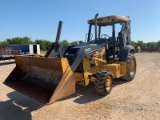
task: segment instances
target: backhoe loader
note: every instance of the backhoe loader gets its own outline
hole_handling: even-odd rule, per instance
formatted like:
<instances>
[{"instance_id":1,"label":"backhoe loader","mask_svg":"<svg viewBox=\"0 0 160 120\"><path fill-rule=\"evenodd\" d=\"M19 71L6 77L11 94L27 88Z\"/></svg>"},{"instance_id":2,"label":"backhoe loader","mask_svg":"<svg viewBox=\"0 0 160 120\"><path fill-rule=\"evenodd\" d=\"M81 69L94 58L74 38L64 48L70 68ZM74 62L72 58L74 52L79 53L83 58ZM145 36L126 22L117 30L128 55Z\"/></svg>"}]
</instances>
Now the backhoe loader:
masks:
<instances>
[{"instance_id":1,"label":"backhoe loader","mask_svg":"<svg viewBox=\"0 0 160 120\"><path fill-rule=\"evenodd\" d=\"M86 86L90 83L94 83L97 93L104 96L110 93L112 89L115 78L119 78L128 81L130 81L134 79L136 71L136 67L135 50L131 43L130 18L125 16L112 15L98 18L98 14L96 14L94 19L88 20L89 28L87 35L87 40L83 43L76 46L67 46L63 47L59 42L61 31L62 25L62 21L59 21L59 24L57 32L57 36L55 41L44 57L36 57L16 56L15 58L16 66L4 82L4 84L24 94L45 104L50 104L62 98L69 96L75 92L76 85L81 85ZM111 27L111 35L106 34L108 31L103 29ZM115 31L117 24L121 26L121 31ZM94 39L93 36L92 31L94 31ZM105 34L101 33L105 32Z\"/></svg>"}]
</instances>

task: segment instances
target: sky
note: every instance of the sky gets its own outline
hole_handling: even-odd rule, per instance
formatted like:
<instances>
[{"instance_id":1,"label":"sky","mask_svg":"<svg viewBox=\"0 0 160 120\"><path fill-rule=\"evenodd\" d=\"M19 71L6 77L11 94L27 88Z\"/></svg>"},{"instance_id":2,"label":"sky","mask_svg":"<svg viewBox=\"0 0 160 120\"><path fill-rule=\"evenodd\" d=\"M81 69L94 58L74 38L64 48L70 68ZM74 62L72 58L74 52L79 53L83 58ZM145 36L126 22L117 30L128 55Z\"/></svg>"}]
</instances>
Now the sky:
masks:
<instances>
[{"instance_id":1,"label":"sky","mask_svg":"<svg viewBox=\"0 0 160 120\"><path fill-rule=\"evenodd\" d=\"M160 40L160 0L0 0L0 41L6 40L7 38L20 37L29 36L33 42L37 39L43 39L53 41L55 41L58 24L59 20L63 21L62 31L60 39L61 40L67 39L70 43L72 41L85 40L85 36L88 31L88 27L87 20L94 18L95 14L99 12L99 17L111 15L118 15L129 16L131 20L131 39L134 41L142 40L145 42L157 41Z\"/></svg>"}]
</instances>

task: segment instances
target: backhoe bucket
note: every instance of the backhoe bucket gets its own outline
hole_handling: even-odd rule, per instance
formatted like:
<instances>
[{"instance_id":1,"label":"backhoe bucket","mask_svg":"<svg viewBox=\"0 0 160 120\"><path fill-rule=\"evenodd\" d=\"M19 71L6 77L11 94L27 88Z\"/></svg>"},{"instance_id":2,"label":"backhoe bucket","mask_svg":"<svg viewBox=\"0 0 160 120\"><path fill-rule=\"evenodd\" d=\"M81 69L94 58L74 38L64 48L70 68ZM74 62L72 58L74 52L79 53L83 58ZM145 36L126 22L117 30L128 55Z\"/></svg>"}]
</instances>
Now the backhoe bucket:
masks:
<instances>
[{"instance_id":1,"label":"backhoe bucket","mask_svg":"<svg viewBox=\"0 0 160 120\"><path fill-rule=\"evenodd\" d=\"M60 99L68 96L74 93L75 93L75 80L74 76L67 59L65 58L54 58L28 57L16 56L15 58L16 66L5 81L4 84L22 93L39 101L46 104L50 104Z\"/></svg>"}]
</instances>

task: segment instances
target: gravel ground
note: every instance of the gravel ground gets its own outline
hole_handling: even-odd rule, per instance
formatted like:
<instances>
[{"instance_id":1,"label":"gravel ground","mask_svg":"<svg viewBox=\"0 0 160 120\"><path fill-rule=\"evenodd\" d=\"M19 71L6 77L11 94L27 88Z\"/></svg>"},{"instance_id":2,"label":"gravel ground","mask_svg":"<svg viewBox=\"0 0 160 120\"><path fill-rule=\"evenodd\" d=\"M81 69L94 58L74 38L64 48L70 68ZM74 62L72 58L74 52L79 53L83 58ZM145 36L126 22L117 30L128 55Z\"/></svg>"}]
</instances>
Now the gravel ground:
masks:
<instances>
[{"instance_id":1,"label":"gravel ground","mask_svg":"<svg viewBox=\"0 0 160 120\"><path fill-rule=\"evenodd\" d=\"M94 90L94 85L92 84L86 87L78 86L75 94L69 97L62 100L58 101L53 104L49 105L44 105L6 86L2 83L12 70L15 66L14 61L0 61L0 120L12 120L10 119L19 120L31 120L29 119L38 120L79 120L83 119L90 120L111 120L109 119L116 120L159 120L160 118L160 58L160 53L136 53L137 65L137 71L135 79L133 81L129 82L118 80L115 81L115 85L112 91L108 96L104 97L99 96Z\"/></svg>"}]
</instances>

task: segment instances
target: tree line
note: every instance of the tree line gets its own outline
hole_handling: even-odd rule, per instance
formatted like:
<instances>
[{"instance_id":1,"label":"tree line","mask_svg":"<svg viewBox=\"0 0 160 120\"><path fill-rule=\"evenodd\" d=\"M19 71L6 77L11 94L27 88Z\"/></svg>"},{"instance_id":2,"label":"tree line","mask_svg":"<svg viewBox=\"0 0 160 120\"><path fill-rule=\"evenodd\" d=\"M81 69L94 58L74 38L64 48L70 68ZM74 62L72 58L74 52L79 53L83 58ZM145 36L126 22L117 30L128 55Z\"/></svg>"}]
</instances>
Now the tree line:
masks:
<instances>
[{"instance_id":1,"label":"tree line","mask_svg":"<svg viewBox=\"0 0 160 120\"><path fill-rule=\"evenodd\" d=\"M160 48L160 40L156 42L149 42L145 43L141 40L139 40L136 42L133 41L131 42L134 47L140 46L142 48Z\"/></svg>"},{"instance_id":2,"label":"tree line","mask_svg":"<svg viewBox=\"0 0 160 120\"><path fill-rule=\"evenodd\" d=\"M2 47L6 47L10 45L17 45L32 44L38 44L40 45L40 49L44 51L46 51L51 47L52 43L51 41L47 40L37 39L39 40L32 41L31 38L30 38L26 36L27 37L19 37L9 38L4 41L0 41L0 48ZM131 42L134 47L140 46L142 48L160 48L160 40L156 42L150 42L146 43L141 40L139 40L136 42L133 41ZM82 40L71 42L66 41L68 40L63 40L59 42L63 45L61 46L75 46L79 44L83 43Z\"/></svg>"},{"instance_id":3,"label":"tree line","mask_svg":"<svg viewBox=\"0 0 160 120\"><path fill-rule=\"evenodd\" d=\"M15 37L13 38L9 38L4 41L0 41L0 48L7 47L10 45L17 45L32 44L38 44L40 45L40 49L43 51L47 51L51 46L53 42L52 42L48 40L36 39L38 40L32 41L31 38L27 37ZM78 41L70 42L66 41L68 40L63 40L59 42L63 45L61 46L75 46L79 44L79 43L83 43L81 40L77 42Z\"/></svg>"}]
</instances>

